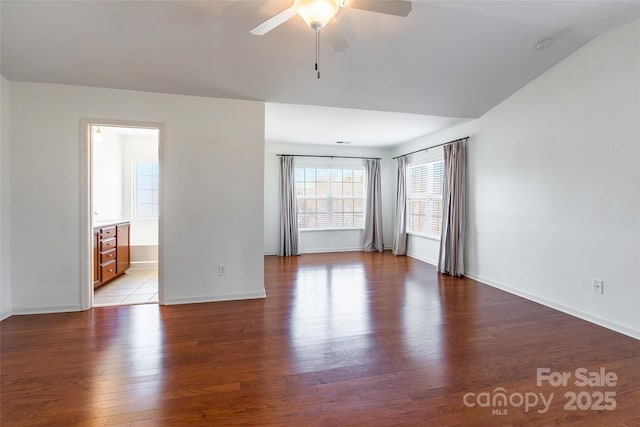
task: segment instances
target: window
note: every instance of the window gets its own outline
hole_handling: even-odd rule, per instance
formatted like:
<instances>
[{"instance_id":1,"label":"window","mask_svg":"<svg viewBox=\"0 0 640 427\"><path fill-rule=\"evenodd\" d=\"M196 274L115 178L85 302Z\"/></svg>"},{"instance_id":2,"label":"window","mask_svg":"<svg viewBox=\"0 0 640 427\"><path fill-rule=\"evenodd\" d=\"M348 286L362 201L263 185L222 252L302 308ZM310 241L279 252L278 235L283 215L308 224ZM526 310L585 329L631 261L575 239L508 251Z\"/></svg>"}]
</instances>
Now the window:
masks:
<instances>
[{"instance_id":1,"label":"window","mask_svg":"<svg viewBox=\"0 0 640 427\"><path fill-rule=\"evenodd\" d=\"M329 168L295 167L295 187L298 216L298 225L300 229L329 229L364 228L364 168Z\"/></svg>"},{"instance_id":2,"label":"window","mask_svg":"<svg viewBox=\"0 0 640 427\"><path fill-rule=\"evenodd\" d=\"M407 171L407 216L407 231L426 235L434 237L439 237L441 233L443 204L442 205L443 182L444 164L442 160L439 161L409 165Z\"/></svg>"},{"instance_id":3,"label":"window","mask_svg":"<svg viewBox=\"0 0 640 427\"><path fill-rule=\"evenodd\" d=\"M135 217L140 218L158 218L158 192L159 170L158 162L135 162L134 166L135 172L134 190L135 204Z\"/></svg>"}]
</instances>

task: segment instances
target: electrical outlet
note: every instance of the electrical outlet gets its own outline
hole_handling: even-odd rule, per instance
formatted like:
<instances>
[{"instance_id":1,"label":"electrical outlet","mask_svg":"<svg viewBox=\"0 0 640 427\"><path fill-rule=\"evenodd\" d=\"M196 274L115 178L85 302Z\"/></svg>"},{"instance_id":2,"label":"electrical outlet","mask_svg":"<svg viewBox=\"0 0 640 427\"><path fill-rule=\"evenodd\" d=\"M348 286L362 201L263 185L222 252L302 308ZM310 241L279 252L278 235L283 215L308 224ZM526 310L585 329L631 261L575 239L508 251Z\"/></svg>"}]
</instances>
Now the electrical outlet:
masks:
<instances>
[{"instance_id":1,"label":"electrical outlet","mask_svg":"<svg viewBox=\"0 0 640 427\"><path fill-rule=\"evenodd\" d=\"M593 292L597 294L603 294L604 292L604 282L601 280L595 280L594 278L593 283Z\"/></svg>"},{"instance_id":2,"label":"electrical outlet","mask_svg":"<svg viewBox=\"0 0 640 427\"><path fill-rule=\"evenodd\" d=\"M225 264L220 264L218 267L218 275L221 276L226 276L227 274L227 268Z\"/></svg>"}]
</instances>

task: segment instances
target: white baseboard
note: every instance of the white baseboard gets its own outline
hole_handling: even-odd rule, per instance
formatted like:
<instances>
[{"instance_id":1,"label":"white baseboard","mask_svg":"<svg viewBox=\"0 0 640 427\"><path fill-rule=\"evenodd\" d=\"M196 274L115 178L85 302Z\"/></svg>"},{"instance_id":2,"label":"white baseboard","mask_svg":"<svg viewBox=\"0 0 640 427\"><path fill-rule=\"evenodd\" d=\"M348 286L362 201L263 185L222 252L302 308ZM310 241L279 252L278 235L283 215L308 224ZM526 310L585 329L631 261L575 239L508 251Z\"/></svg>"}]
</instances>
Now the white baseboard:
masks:
<instances>
[{"instance_id":1,"label":"white baseboard","mask_svg":"<svg viewBox=\"0 0 640 427\"><path fill-rule=\"evenodd\" d=\"M165 298L163 305L169 305L187 304L198 303L215 302L226 301L243 300L254 299L261 299L266 298L266 293L264 292L254 292L239 294L207 296L194 297L180 298Z\"/></svg>"},{"instance_id":2,"label":"white baseboard","mask_svg":"<svg viewBox=\"0 0 640 427\"><path fill-rule=\"evenodd\" d=\"M363 247L354 247L350 248L332 248L310 249L300 250L300 254L326 253L343 252L350 252L363 251ZM270 255L277 255L277 251L265 251L264 254L265 256Z\"/></svg>"},{"instance_id":3,"label":"white baseboard","mask_svg":"<svg viewBox=\"0 0 640 427\"><path fill-rule=\"evenodd\" d=\"M313 249L309 249L301 250L299 254L305 254L328 253L351 252L362 252L365 250L361 247L353 247L349 248L329 248ZM273 255L277 255L276 251L265 251L264 254L266 256ZM391 249L385 248L386 251Z\"/></svg>"},{"instance_id":4,"label":"white baseboard","mask_svg":"<svg viewBox=\"0 0 640 427\"><path fill-rule=\"evenodd\" d=\"M58 306L36 307L26 307L18 308L14 307L12 311L12 315L20 315L43 314L58 313L69 312L73 312L82 311L81 305L72 305L70 306Z\"/></svg>"},{"instance_id":5,"label":"white baseboard","mask_svg":"<svg viewBox=\"0 0 640 427\"><path fill-rule=\"evenodd\" d=\"M157 270L158 268L158 261L140 261L136 262L131 262L128 270L132 271L153 270Z\"/></svg>"},{"instance_id":6,"label":"white baseboard","mask_svg":"<svg viewBox=\"0 0 640 427\"><path fill-rule=\"evenodd\" d=\"M10 310L0 311L0 321L4 320L12 316L12 311Z\"/></svg>"},{"instance_id":7,"label":"white baseboard","mask_svg":"<svg viewBox=\"0 0 640 427\"><path fill-rule=\"evenodd\" d=\"M303 250L299 253L303 254L322 253L345 252L354 252L363 251L363 247L352 247L350 248L334 248L312 249ZM265 251L264 256L277 255L277 251ZM387 247L385 246L384 250L389 251L393 249L393 247Z\"/></svg>"},{"instance_id":8,"label":"white baseboard","mask_svg":"<svg viewBox=\"0 0 640 427\"><path fill-rule=\"evenodd\" d=\"M622 325L581 311L546 299L537 295L526 292L472 273L465 273L465 276L482 283L526 299L581 319L620 333L636 339L640 340L640 331Z\"/></svg>"},{"instance_id":9,"label":"white baseboard","mask_svg":"<svg viewBox=\"0 0 640 427\"><path fill-rule=\"evenodd\" d=\"M347 252L352 252L363 251L363 247L353 247L349 248L327 248L313 249L309 249L301 250L300 252L301 254L324 253Z\"/></svg>"},{"instance_id":10,"label":"white baseboard","mask_svg":"<svg viewBox=\"0 0 640 427\"><path fill-rule=\"evenodd\" d=\"M421 261L437 267L437 260L435 260L420 256L410 251L408 251L406 255L410 257Z\"/></svg>"}]
</instances>

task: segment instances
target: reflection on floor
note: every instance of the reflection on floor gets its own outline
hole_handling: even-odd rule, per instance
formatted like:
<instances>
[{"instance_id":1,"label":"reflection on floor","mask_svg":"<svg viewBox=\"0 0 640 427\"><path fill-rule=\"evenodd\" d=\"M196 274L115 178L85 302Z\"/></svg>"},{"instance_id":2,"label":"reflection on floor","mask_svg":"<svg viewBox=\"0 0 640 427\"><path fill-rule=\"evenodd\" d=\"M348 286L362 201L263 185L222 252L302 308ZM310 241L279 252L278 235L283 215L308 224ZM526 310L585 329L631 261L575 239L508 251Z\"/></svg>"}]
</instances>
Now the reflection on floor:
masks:
<instances>
[{"instance_id":1,"label":"reflection on floor","mask_svg":"<svg viewBox=\"0 0 640 427\"><path fill-rule=\"evenodd\" d=\"M264 258L264 284L268 298L191 304L102 307L90 311L14 316L0 322L0 426L5 427L65 426L279 426L491 426L640 427L640 347L637 340L472 280L438 274L435 267L405 256L386 253L351 252ZM612 374L616 386L578 387L573 372L582 368L591 381L605 383ZM587 409L600 400L569 399L576 392L589 396L610 392L612 405L597 403L605 410ZM565 378L570 373L566 387L551 384L555 375ZM540 376L540 368L550 368L550 374ZM551 283L563 283L556 276L550 275ZM571 403L587 408L573 410Z\"/></svg>"},{"instance_id":2,"label":"reflection on floor","mask_svg":"<svg viewBox=\"0 0 640 427\"><path fill-rule=\"evenodd\" d=\"M158 274L157 269L149 270L128 271L121 277L95 290L94 295L94 306L124 305L131 304L158 303Z\"/></svg>"}]
</instances>

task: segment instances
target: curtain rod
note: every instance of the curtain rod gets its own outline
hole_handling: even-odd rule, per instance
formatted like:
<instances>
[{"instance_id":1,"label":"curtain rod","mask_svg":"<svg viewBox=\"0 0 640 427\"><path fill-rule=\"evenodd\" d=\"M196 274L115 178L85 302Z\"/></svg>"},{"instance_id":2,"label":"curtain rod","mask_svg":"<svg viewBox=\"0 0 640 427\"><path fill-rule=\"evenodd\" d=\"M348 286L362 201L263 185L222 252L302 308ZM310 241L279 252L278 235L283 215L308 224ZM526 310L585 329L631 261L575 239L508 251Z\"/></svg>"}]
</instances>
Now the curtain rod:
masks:
<instances>
[{"instance_id":1,"label":"curtain rod","mask_svg":"<svg viewBox=\"0 0 640 427\"><path fill-rule=\"evenodd\" d=\"M422 151L427 151L430 149L439 147L445 145L460 141L467 140L470 138L468 137L463 137L465 138L461 138L447 142L433 146L418 150L405 154L394 157L392 159L396 159L401 157L405 157Z\"/></svg>"},{"instance_id":2,"label":"curtain rod","mask_svg":"<svg viewBox=\"0 0 640 427\"><path fill-rule=\"evenodd\" d=\"M338 158L359 159L364 159L381 160L381 158L377 157L363 157L351 156L329 155L301 155L281 154L277 154L277 156L282 156L301 157L305 157L326 158Z\"/></svg>"}]
</instances>

